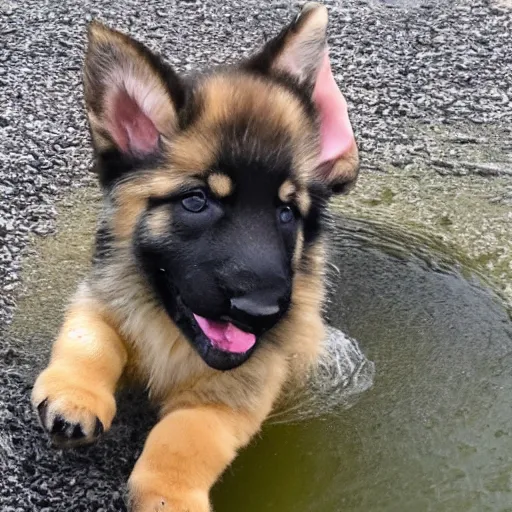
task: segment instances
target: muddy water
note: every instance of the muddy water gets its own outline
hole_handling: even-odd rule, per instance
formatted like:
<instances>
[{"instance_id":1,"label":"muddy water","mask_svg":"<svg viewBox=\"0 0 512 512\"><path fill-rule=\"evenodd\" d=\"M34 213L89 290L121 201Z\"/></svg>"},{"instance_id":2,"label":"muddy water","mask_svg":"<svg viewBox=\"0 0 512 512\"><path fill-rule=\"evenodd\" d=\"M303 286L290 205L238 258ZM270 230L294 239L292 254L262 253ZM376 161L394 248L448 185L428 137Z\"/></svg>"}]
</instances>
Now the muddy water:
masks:
<instances>
[{"instance_id":1,"label":"muddy water","mask_svg":"<svg viewBox=\"0 0 512 512\"><path fill-rule=\"evenodd\" d=\"M512 392L512 320L495 295L470 278L470 273L438 250L430 249L415 237L399 236L369 223L341 220L336 250L333 259L338 271L334 284L329 314L331 323L358 339L365 353L375 364L375 385L352 409L335 411L319 419L284 425L268 426L261 437L242 454L215 490L215 503L221 511L345 512L512 511L512 411L509 403Z\"/></svg>"},{"instance_id":2,"label":"muddy water","mask_svg":"<svg viewBox=\"0 0 512 512\"><path fill-rule=\"evenodd\" d=\"M358 340L363 351L375 365L374 385L349 409L341 407L319 418L266 426L261 436L244 451L213 491L215 509L224 512L305 512L512 511L512 412L509 401L512 394L512 322L499 298L450 252L427 237L372 222L339 217L332 260L329 322ZM61 208L58 235L37 244L37 258L27 258L24 279L27 291L20 301L11 333L21 339L33 331L46 341L37 347L44 355L60 322L62 308L88 264L97 197L85 190Z\"/></svg>"}]
</instances>

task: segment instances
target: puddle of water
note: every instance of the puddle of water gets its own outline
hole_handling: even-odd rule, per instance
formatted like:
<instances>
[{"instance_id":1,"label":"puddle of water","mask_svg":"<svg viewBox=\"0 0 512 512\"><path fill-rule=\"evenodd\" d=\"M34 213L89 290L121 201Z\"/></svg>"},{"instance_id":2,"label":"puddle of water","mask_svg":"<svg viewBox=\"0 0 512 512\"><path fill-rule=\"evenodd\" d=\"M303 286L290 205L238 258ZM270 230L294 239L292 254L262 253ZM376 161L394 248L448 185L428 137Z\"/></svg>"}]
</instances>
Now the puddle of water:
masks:
<instances>
[{"instance_id":1,"label":"puddle of water","mask_svg":"<svg viewBox=\"0 0 512 512\"><path fill-rule=\"evenodd\" d=\"M409 249L403 239L396 240L391 254L383 248L392 246L389 233L381 237L375 227L366 223L344 220L334 262L339 270L334 289L329 314L331 322L359 340L364 352L375 364L375 384L353 408L334 412L319 419L291 425L267 426L260 439L243 452L215 490L215 504L218 510L319 512L418 511L454 512L511 510L512 490L510 453L512 444L510 396L512 392L512 320L492 293L464 279L458 271L429 262L415 240Z\"/></svg>"},{"instance_id":2,"label":"puddle of water","mask_svg":"<svg viewBox=\"0 0 512 512\"><path fill-rule=\"evenodd\" d=\"M62 321L62 317L65 307L75 290L81 278L87 273L92 254L94 228L101 197L95 189L85 188L76 192L70 197L60 202L57 226L57 235L41 238L34 238L32 245L36 247L36 256L25 258L23 266L23 287L17 298L18 307L8 332L19 339L34 336L51 339L56 333ZM33 349L45 354L48 350L48 346L38 346Z\"/></svg>"},{"instance_id":3,"label":"puddle of water","mask_svg":"<svg viewBox=\"0 0 512 512\"><path fill-rule=\"evenodd\" d=\"M465 176L448 175L440 177L432 168L412 166L407 171L391 168L381 173L362 173L357 188L357 192L346 197L342 203L336 203L340 211L354 217L367 219L382 226L393 226L395 238L403 229L427 241L428 251L438 247L454 259L461 261L491 281L512 309L512 206L504 198L512 183L509 176L493 177L471 175ZM399 247L405 243L400 237L395 245Z\"/></svg>"},{"instance_id":4,"label":"puddle of water","mask_svg":"<svg viewBox=\"0 0 512 512\"><path fill-rule=\"evenodd\" d=\"M307 421L266 425L262 435L235 461L213 493L215 509L225 511L363 512L430 511L510 511L512 501L511 462L508 455L512 450L512 411L509 404L512 393L512 320L494 293L465 278L452 257L444 257L441 247L429 247L424 238L406 236L367 221L341 219L336 237L337 245L333 255L332 294L328 315L330 323L357 339L366 356L375 363L374 385L349 410L343 400L339 408L317 418L308 408L312 401L306 401L302 411L310 417ZM38 346L29 349L46 353L61 318L60 311L88 264L95 214L95 194L83 190L68 209L61 209L58 235L40 242L38 260L29 261L24 278L28 291L21 299L10 334L22 340L37 332ZM104 474L107 483L117 490L120 476ZM117 440L107 438L102 445L115 451ZM124 451L131 437L117 445ZM135 413L131 408L122 423ZM110 437L125 435L116 430Z\"/></svg>"}]
</instances>

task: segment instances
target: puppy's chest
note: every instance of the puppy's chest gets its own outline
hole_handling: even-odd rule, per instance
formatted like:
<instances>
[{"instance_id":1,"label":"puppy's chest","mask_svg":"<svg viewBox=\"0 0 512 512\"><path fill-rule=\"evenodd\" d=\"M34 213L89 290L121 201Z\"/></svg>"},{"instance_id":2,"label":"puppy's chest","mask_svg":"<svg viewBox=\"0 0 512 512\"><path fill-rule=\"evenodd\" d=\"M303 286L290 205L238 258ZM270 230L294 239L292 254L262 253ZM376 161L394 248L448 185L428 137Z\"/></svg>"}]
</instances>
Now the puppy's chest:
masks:
<instances>
[{"instance_id":1,"label":"puppy's chest","mask_svg":"<svg viewBox=\"0 0 512 512\"><path fill-rule=\"evenodd\" d=\"M134 380L146 387L151 398L157 400L163 397L179 393L189 383L199 378L207 370L204 364L178 329L172 325L162 326L156 321L152 323L146 323L146 328L132 329L130 335L125 337L128 354L128 360L125 373L129 380Z\"/></svg>"}]
</instances>

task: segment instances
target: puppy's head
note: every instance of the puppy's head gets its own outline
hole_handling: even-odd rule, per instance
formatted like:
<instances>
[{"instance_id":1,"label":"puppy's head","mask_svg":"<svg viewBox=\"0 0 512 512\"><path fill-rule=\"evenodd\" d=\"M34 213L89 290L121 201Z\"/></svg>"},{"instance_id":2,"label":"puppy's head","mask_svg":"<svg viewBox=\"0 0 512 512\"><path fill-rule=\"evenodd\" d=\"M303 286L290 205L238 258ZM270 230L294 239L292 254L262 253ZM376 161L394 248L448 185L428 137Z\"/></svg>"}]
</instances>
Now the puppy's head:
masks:
<instances>
[{"instance_id":1,"label":"puppy's head","mask_svg":"<svg viewBox=\"0 0 512 512\"><path fill-rule=\"evenodd\" d=\"M84 78L86 102L100 180L113 208L111 234L117 242L128 248L156 297L208 365L221 370L237 367L250 357L265 332L273 328L293 305L293 283L298 273L308 273L308 257L319 242L322 212L330 195L348 190L357 177L358 155L344 100L332 76L326 45L327 10L319 4L307 4L296 19L254 56L238 65L185 79L139 42L95 22L90 27Z\"/></svg>"}]
</instances>

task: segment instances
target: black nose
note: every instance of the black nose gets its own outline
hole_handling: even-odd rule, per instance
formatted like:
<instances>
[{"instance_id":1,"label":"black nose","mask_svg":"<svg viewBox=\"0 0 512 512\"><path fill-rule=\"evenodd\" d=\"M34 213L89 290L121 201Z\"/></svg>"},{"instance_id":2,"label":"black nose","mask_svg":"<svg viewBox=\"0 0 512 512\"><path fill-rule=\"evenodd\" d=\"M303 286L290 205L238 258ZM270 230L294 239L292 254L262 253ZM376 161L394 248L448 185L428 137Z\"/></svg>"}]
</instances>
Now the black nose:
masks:
<instances>
[{"instance_id":1,"label":"black nose","mask_svg":"<svg viewBox=\"0 0 512 512\"><path fill-rule=\"evenodd\" d=\"M279 319L287 308L289 303L289 298L281 296L277 293L271 290L257 290L230 300L230 315L231 319L239 323L241 328L245 328L252 331L262 331L271 328Z\"/></svg>"}]
</instances>

